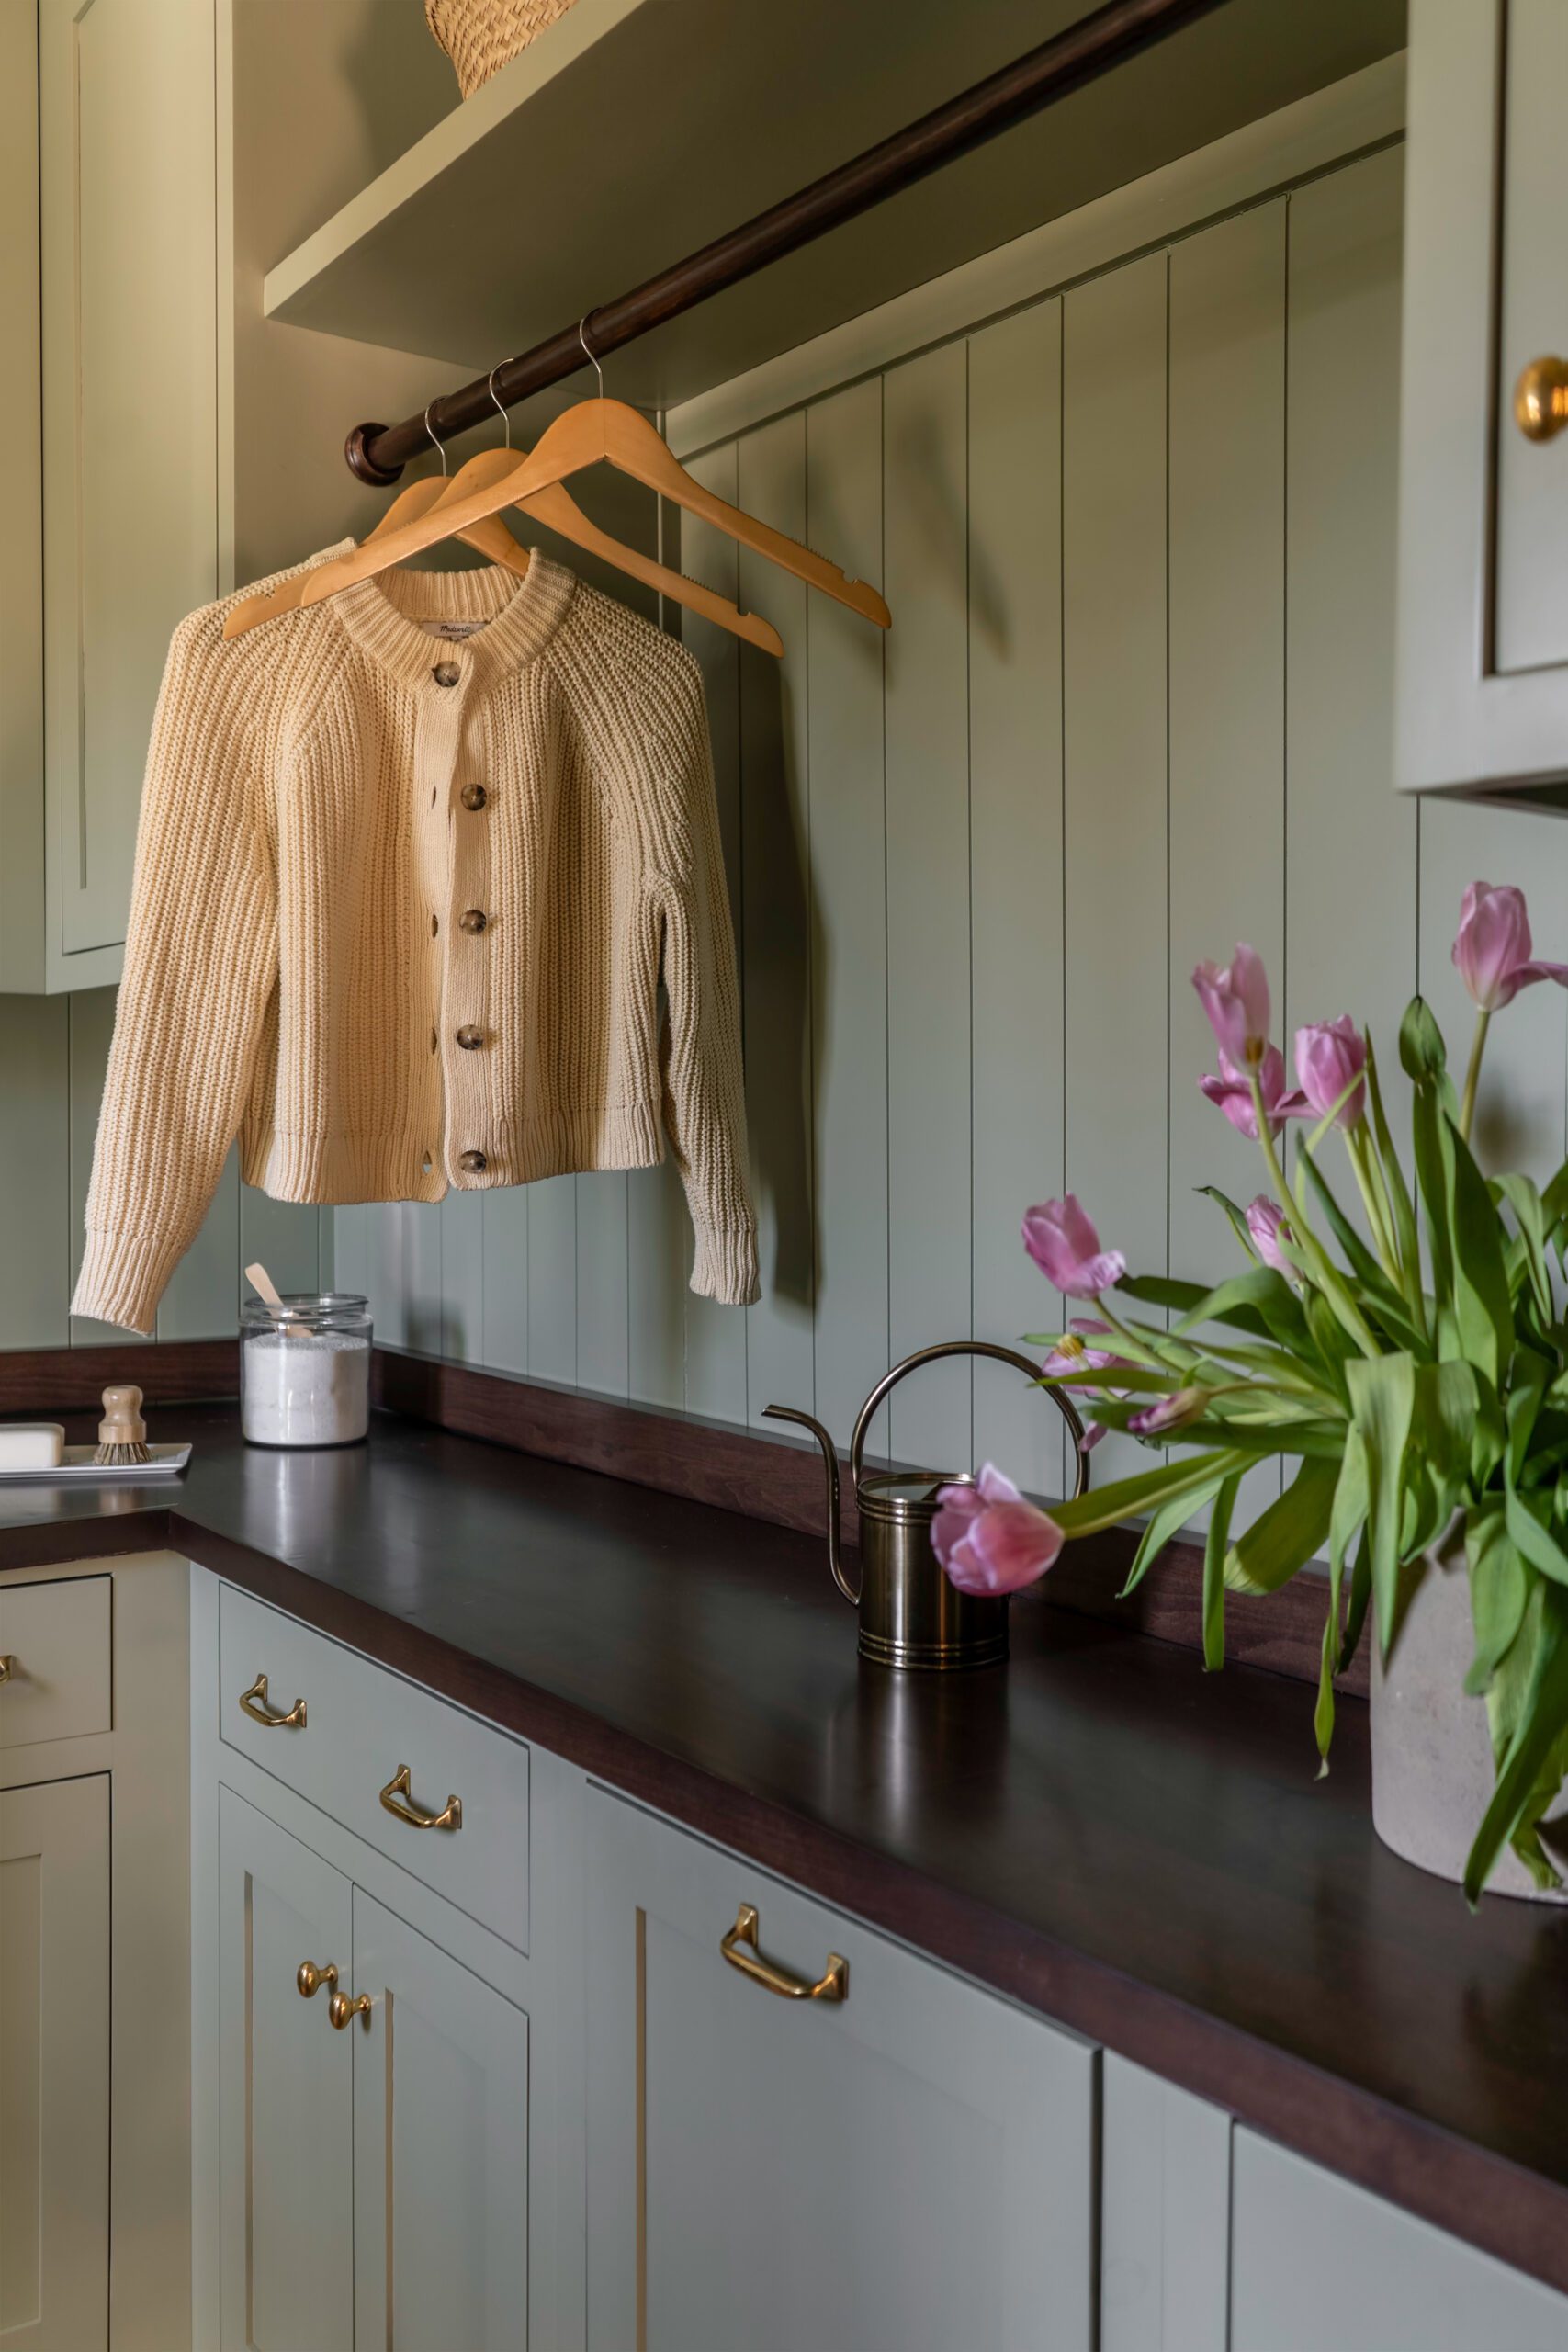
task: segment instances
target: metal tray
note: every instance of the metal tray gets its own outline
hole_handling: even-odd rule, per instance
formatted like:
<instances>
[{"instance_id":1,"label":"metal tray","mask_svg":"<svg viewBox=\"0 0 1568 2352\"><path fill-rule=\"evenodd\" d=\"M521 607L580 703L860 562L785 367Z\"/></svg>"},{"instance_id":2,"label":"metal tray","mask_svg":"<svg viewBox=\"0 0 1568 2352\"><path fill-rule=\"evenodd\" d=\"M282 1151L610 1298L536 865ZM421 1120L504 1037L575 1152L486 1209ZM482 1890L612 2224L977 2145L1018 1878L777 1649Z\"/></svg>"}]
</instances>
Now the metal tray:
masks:
<instances>
[{"instance_id":1,"label":"metal tray","mask_svg":"<svg viewBox=\"0 0 1568 2352\"><path fill-rule=\"evenodd\" d=\"M186 1466L192 1452L191 1444L153 1444L150 1446L151 1460L145 1464L99 1464L93 1460L96 1449L93 1445L66 1445L61 1464L50 1467L0 1467L0 1483L19 1482L50 1483L144 1482L178 1474Z\"/></svg>"}]
</instances>

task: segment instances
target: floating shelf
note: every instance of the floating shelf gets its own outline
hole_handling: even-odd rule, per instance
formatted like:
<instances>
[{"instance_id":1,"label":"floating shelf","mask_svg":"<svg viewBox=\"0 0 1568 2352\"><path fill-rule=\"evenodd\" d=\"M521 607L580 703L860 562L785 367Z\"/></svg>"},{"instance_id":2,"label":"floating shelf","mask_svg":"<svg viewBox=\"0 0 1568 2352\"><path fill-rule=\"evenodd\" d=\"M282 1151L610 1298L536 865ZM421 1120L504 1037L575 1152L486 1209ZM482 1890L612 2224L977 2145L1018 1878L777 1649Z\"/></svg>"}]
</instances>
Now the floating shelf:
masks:
<instances>
[{"instance_id":1,"label":"floating shelf","mask_svg":"<svg viewBox=\"0 0 1568 2352\"><path fill-rule=\"evenodd\" d=\"M577 0L568 14L266 275L263 300L268 317L482 370L641 280L937 105L1087 12L1070 0ZM611 362L610 389L640 401L671 405L1400 48L1404 37L1404 0L1325 0L1286 11L1274 0L1231 0L1212 17L865 216L655 334Z\"/></svg>"}]
</instances>

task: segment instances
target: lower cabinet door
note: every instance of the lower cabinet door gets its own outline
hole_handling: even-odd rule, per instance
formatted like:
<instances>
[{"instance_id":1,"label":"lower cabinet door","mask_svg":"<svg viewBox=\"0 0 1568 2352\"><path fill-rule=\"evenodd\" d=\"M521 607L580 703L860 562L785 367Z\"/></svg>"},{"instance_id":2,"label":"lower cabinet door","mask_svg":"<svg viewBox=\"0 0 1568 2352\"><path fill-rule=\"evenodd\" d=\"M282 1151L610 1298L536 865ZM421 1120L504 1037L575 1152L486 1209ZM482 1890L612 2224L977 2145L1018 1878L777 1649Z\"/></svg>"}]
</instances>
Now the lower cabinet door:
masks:
<instances>
[{"instance_id":1,"label":"lower cabinet door","mask_svg":"<svg viewBox=\"0 0 1568 2352\"><path fill-rule=\"evenodd\" d=\"M355 2344L363 2352L522 2352L527 2342L528 2019L522 2012L355 1887L354 1900L355 1994L371 2004L353 2023L355 2137Z\"/></svg>"},{"instance_id":2,"label":"lower cabinet door","mask_svg":"<svg viewBox=\"0 0 1568 2352\"><path fill-rule=\"evenodd\" d=\"M331 2027L326 1969L335 1968L345 1989L351 1984L352 1915L350 1881L225 1787L220 1792L220 2286L222 2352L354 2352L353 2035ZM296 1980L305 1961L324 1973L315 1996L302 1998Z\"/></svg>"},{"instance_id":3,"label":"lower cabinet door","mask_svg":"<svg viewBox=\"0 0 1568 2352\"><path fill-rule=\"evenodd\" d=\"M110 1821L107 1775L0 1792L0 2346L30 2352L92 2352L108 2342Z\"/></svg>"},{"instance_id":4,"label":"lower cabinet door","mask_svg":"<svg viewBox=\"0 0 1568 2352\"><path fill-rule=\"evenodd\" d=\"M1562 2352L1568 2340L1568 2299L1365 2190L1239 2126L1234 2136L1230 2352Z\"/></svg>"},{"instance_id":5,"label":"lower cabinet door","mask_svg":"<svg viewBox=\"0 0 1568 2352\"><path fill-rule=\"evenodd\" d=\"M1095 2051L718 1850L600 1792L592 1792L588 1860L588 2335L593 2352L1085 2352L1092 2341ZM781 1997L770 1985L830 1984L835 1953L844 1998Z\"/></svg>"}]
</instances>

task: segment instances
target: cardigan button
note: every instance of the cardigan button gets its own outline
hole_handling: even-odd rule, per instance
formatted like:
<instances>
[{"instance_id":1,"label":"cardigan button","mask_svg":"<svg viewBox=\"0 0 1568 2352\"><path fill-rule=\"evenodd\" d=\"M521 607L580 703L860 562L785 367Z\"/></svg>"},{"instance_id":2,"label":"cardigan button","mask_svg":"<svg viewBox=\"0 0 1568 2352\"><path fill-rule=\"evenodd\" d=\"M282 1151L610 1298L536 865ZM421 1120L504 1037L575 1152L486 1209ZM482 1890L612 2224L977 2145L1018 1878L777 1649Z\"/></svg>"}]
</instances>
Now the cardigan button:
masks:
<instances>
[{"instance_id":1,"label":"cardigan button","mask_svg":"<svg viewBox=\"0 0 1568 2352\"><path fill-rule=\"evenodd\" d=\"M462 787L459 797L465 809L476 812L484 808L487 804L488 796L484 785L471 783Z\"/></svg>"},{"instance_id":2,"label":"cardigan button","mask_svg":"<svg viewBox=\"0 0 1568 2352\"><path fill-rule=\"evenodd\" d=\"M448 662L444 662L434 666L433 674L436 684L446 689L457 685L461 673L457 664Z\"/></svg>"},{"instance_id":3,"label":"cardigan button","mask_svg":"<svg viewBox=\"0 0 1568 2352\"><path fill-rule=\"evenodd\" d=\"M459 1164L464 1173L476 1174L484 1172L488 1164L485 1153L475 1148L461 1153Z\"/></svg>"},{"instance_id":4,"label":"cardigan button","mask_svg":"<svg viewBox=\"0 0 1568 2352\"><path fill-rule=\"evenodd\" d=\"M483 911L477 909L468 909L458 918L458 927L464 933L476 934L483 933L487 927L489 918Z\"/></svg>"},{"instance_id":5,"label":"cardigan button","mask_svg":"<svg viewBox=\"0 0 1568 2352\"><path fill-rule=\"evenodd\" d=\"M476 1050L484 1045L484 1033L479 1026L464 1025L457 1030L457 1043L463 1050Z\"/></svg>"}]
</instances>

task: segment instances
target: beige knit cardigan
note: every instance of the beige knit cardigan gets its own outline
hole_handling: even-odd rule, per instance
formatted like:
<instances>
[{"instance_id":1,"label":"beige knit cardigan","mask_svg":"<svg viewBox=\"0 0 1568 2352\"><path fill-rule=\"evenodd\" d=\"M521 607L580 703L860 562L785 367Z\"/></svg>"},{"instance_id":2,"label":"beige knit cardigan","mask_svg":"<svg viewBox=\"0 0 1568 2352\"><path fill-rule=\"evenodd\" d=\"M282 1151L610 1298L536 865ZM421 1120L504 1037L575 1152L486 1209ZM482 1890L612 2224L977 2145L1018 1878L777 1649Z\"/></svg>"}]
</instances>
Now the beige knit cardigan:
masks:
<instances>
[{"instance_id":1,"label":"beige knit cardigan","mask_svg":"<svg viewBox=\"0 0 1568 2352\"><path fill-rule=\"evenodd\" d=\"M699 671L678 643L536 553L523 582L499 569L438 574L395 571L223 641L224 603L192 615L175 633L155 718L139 830L126 957L87 1206L87 1238L73 1311L147 1331L171 1272L197 1232L236 1133L245 1180L291 1202L439 1201L450 1187L477 1192L574 1170L648 1167L673 1148L696 1234L692 1289L732 1304L756 1297L755 1224L749 1196L735 958Z\"/></svg>"}]
</instances>

